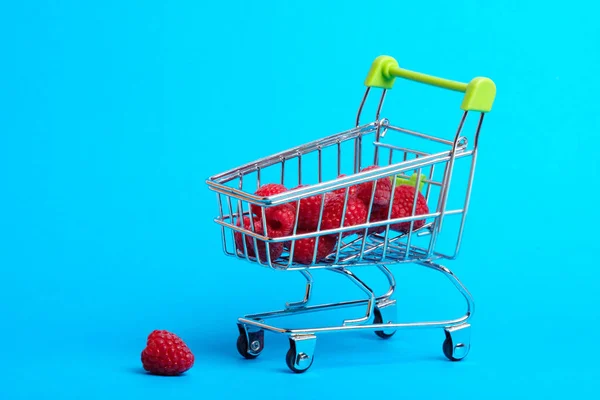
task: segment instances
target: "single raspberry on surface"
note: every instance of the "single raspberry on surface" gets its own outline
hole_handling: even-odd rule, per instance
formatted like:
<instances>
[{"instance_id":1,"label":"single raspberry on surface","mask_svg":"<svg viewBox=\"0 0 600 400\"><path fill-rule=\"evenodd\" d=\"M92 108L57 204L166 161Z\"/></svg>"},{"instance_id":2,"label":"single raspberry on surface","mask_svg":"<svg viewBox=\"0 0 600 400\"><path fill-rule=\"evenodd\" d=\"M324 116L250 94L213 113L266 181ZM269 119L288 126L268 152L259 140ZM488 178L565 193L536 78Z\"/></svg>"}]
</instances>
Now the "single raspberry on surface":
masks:
<instances>
[{"instance_id":1,"label":"single raspberry on surface","mask_svg":"<svg viewBox=\"0 0 600 400\"><path fill-rule=\"evenodd\" d=\"M309 197L300 200L300 207L298 215L298 230L309 231L315 231L317 227L321 208L321 203L326 201L321 194ZM308 186L306 185L300 185L293 189ZM295 205L297 203L290 203Z\"/></svg>"},{"instance_id":2,"label":"single raspberry on surface","mask_svg":"<svg viewBox=\"0 0 600 400\"><path fill-rule=\"evenodd\" d=\"M324 230L341 228L342 216L345 215L343 226L347 227L366 223L368 210L366 206L361 200L356 197L349 197L347 202L345 214L343 212L345 197L338 195L329 197L326 202L321 225L321 229ZM350 235L357 232L355 231L348 232L345 232L344 236Z\"/></svg>"},{"instance_id":3,"label":"single raspberry on surface","mask_svg":"<svg viewBox=\"0 0 600 400\"><path fill-rule=\"evenodd\" d=\"M373 205L380 206L389 205L392 189L392 181L388 176L377 180L373 201ZM373 181L358 184L357 197L361 199L368 207L370 203L374 184ZM379 168L379 166L374 165L362 169L361 172L373 170Z\"/></svg>"},{"instance_id":4,"label":"single raspberry on surface","mask_svg":"<svg viewBox=\"0 0 600 400\"><path fill-rule=\"evenodd\" d=\"M147 343L141 354L141 361L145 370L155 375L172 376L181 374L187 371L193 366L195 358L191 351L181 338L176 335L165 330L155 330L147 337Z\"/></svg>"},{"instance_id":5,"label":"single raspberry on surface","mask_svg":"<svg viewBox=\"0 0 600 400\"><path fill-rule=\"evenodd\" d=\"M412 216L412 210L414 201L415 187L410 185L402 185L395 188L391 219L408 217ZM415 216L427 214L429 213L429 209L425 197L419 192L418 192ZM402 222L402 223L391 225L390 229L401 232L406 233L410 230L410 222ZM419 229L425 225L425 219L420 220L415 220L413 226L413 230Z\"/></svg>"},{"instance_id":6,"label":"single raspberry on surface","mask_svg":"<svg viewBox=\"0 0 600 400\"><path fill-rule=\"evenodd\" d=\"M245 236L245 240L247 252L250 257L256 257L254 243L254 239L251 235L242 235L242 233L235 231L234 233L236 249L243 253L244 253L244 241L241 239ZM283 243L269 243L269 253L272 263L283 254ZM268 262L266 250L266 242L256 239L259 260L264 263ZM261 221L257 219L254 220L254 232L263 236L263 225ZM252 231L251 227L252 225L249 217L244 217L244 229ZM268 236L273 237L278 237L273 234L274 232L267 225ZM241 226L238 220L237 226Z\"/></svg>"},{"instance_id":7,"label":"single raspberry on surface","mask_svg":"<svg viewBox=\"0 0 600 400\"><path fill-rule=\"evenodd\" d=\"M314 237L296 240L294 242L294 248L293 261L302 264L311 264L316 246L317 246L317 252L315 262L319 262L331 253L335 248L337 241L335 235L331 236L318 236L318 246L317 243L317 237ZM308 232L299 232L303 234ZM291 243L290 246L290 252L291 250Z\"/></svg>"}]
</instances>

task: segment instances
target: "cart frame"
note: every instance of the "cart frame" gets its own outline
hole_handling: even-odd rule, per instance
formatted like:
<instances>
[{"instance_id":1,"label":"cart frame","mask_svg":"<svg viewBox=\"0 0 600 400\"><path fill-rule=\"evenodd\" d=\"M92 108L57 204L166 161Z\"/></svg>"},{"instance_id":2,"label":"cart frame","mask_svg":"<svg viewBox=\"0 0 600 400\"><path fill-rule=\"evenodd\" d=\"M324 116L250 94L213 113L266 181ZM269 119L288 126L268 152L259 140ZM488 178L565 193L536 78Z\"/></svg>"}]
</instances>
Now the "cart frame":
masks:
<instances>
[{"instance_id":1,"label":"cart frame","mask_svg":"<svg viewBox=\"0 0 600 400\"><path fill-rule=\"evenodd\" d=\"M366 90L358 109L354 128L310 142L210 177L206 183L217 195L220 216L214 220L220 226L224 253L271 269L300 272L306 281L304 298L296 302L288 302L282 310L246 315L238 319L237 350L246 358L256 358L264 349L264 331L288 335L290 345L285 362L293 372L305 372L313 363L317 334L362 330L371 330L384 339L390 338L397 329L420 328L443 328L446 336L441 349L449 360L458 361L466 357L470 349L470 323L474 310L474 301L468 290L452 272L437 262L457 259L469 205L477 158L479 136L485 114L491 111L496 91L491 79L478 77L467 84L435 77L400 68L395 60L388 56L379 56L373 63L365 81ZM453 141L393 125L380 115L387 91L393 87L396 78L403 78L463 93L462 114ZM388 266L400 263L412 263L440 272L450 280L466 301L466 313L458 318L436 321L396 322L395 278ZM372 181L373 185L367 223L345 227L343 216L339 229L320 229L326 196L333 191L343 191L345 214L351 187ZM246 188L251 180L259 188L265 169L281 169L280 176L282 185L286 178L286 166L297 160L298 184L302 184L305 156L317 154L318 183L296 188L273 196L261 197ZM346 277L365 293L367 299L312 305L313 270L327 270ZM397 185L413 185L415 192L411 216L392 218L391 205L386 219L371 221L375 191L380 179L392 178L392 196ZM265 322L271 318L330 310L365 305L366 313L358 318L344 320L340 325L304 328L279 327ZM268 209L284 204L296 204L296 221L292 234L274 238L256 231L253 219L258 218L262 225L262 232L268 232L265 214ZM462 208L449 207L448 199L455 163L464 157L471 160ZM319 195L322 199L317 231L298 232L300 200ZM388 280L389 288L385 294L377 295L352 269L367 266L376 267ZM383 139L391 133L407 135L413 138L434 142L442 146L441 151L427 152L388 143ZM451 252L439 251L437 244L445 219L454 215L460 218L455 247ZM378 166L385 153L389 153L388 164L373 170L362 171L363 148L368 136L374 136L374 164ZM310 238L317 240L311 263L299 264L294 257L295 241ZM374 121L361 126L360 117L372 88L382 89ZM337 178L324 180L324 152L328 149L337 153ZM317 245L325 235L337 238L337 246L327 257L317 260ZM352 143L352 175L339 177L342 171L342 148L344 143ZM470 112L479 113L473 144L461 133ZM426 214L416 214L417 197L424 187L427 203L433 202L435 207ZM271 258L271 250L285 244L287 250L275 259ZM444 168L441 180L435 177L435 167ZM252 215L251 206L259 206L263 215ZM242 218L250 218L251 229L243 227ZM398 224L408 224L411 228L398 233ZM437 201L433 201L432 187L439 190ZM417 246L416 240L428 240L427 246ZM236 245L235 234L242 238L243 246ZM393 163L393 157L402 154L402 161ZM417 221L424 221L417 228Z\"/></svg>"}]
</instances>

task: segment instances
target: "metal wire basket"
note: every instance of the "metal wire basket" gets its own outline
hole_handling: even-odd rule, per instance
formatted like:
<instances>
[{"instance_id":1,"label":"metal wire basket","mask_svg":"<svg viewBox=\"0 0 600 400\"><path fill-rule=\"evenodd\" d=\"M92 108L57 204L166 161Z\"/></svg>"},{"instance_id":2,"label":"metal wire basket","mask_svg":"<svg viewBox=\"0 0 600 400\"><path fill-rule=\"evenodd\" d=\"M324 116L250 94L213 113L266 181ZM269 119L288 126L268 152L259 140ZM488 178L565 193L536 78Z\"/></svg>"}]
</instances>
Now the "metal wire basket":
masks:
<instances>
[{"instance_id":1,"label":"metal wire basket","mask_svg":"<svg viewBox=\"0 0 600 400\"><path fill-rule=\"evenodd\" d=\"M476 165L479 135L485 114L491 110L495 95L495 85L489 78L476 78L467 84L434 77L400 68L393 58L383 55L374 61L365 82L367 88L361 102L353 128L278 153L211 177L207 181L209 188L216 192L219 214L215 221L221 228L224 254L277 270L299 271L308 281L303 301L287 303L284 310L244 316L238 320L239 335L237 349L246 358L256 358L264 347L264 330L289 335L290 349L286 356L286 364L293 372L304 372L313 364L316 334L361 329L373 330L381 338L389 338L399 328L422 327L443 328L446 336L442 349L449 360L461 360L470 350L470 320L473 310L473 301L468 291L450 270L436 263L442 259L455 259L460 248ZM380 116L384 99L398 77L463 93L462 114L454 137L446 139L397 126ZM467 301L467 314L453 320L401 323L396 322L394 293L395 279L388 266L399 263L414 263L439 271L450 279ZM312 270L323 269L338 273L353 281L366 294L367 299L311 306ZM365 316L347 320L336 326L295 329L275 327L264 322L269 318L365 304ZM378 296L350 268L374 266L386 276L391 287L385 294ZM273 234L268 223L268 214L290 205L294 211L293 226L284 234ZM459 189L463 195L459 206L449 206L449 193L458 160L468 163L466 180ZM365 124L359 123L363 108L373 88L382 89L375 119ZM450 251L441 250L439 244L443 226L449 217L458 218L458 226L452 233L455 243ZM317 205L318 213L313 215L315 226L307 230L303 225L303 200ZM265 184L275 182L291 189L265 197L254 193ZM472 144L462 132L470 112L478 115ZM335 196L341 207L340 218L332 224L327 212L328 201ZM361 194L362 220L347 222L346 217L357 207L356 192ZM313 257L299 256L298 247L305 249L309 243ZM436 151L426 150L425 143L435 143ZM388 196L381 205L378 188ZM407 146L409 137L415 145Z\"/></svg>"}]
</instances>

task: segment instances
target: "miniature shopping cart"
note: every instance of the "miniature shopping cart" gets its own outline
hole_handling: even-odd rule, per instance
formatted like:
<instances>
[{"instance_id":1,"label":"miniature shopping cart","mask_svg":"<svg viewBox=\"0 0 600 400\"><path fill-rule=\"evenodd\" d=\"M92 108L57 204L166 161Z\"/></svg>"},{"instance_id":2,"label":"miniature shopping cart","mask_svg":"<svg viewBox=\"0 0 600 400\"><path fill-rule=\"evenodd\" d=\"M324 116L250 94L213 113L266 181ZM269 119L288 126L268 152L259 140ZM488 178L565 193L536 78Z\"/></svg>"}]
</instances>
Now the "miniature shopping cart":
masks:
<instances>
[{"instance_id":1,"label":"miniature shopping cart","mask_svg":"<svg viewBox=\"0 0 600 400\"><path fill-rule=\"evenodd\" d=\"M220 227L224 252L230 256L276 270L297 271L306 279L305 295L301 301L287 303L283 310L247 315L238 319L237 351L246 358L256 358L264 349L264 331L288 335L290 347L284 360L293 372L304 372L313 364L317 334L369 330L383 338L390 338L398 329L419 327L442 328L445 333L442 349L448 360L462 360L470 350L470 321L474 305L471 295L455 275L438 261L456 259L460 247L476 165L479 135L485 113L491 111L496 89L491 79L478 77L467 84L435 77L403 69L390 56L379 56L373 63L365 81L366 88L353 128L267 157L211 177L206 182L217 195L219 213L215 221ZM380 116L386 92L393 87L397 77L463 93L459 124L454 136L446 139L401 127ZM456 319L421 322L398 322L396 318L395 280L389 266L400 263L413 263L439 272L450 280L466 300L467 313ZM332 271L349 279L365 293L366 299L314 305L311 301L313 282L312 273L316 270ZM271 325L265 321L272 318L364 305L365 313L334 326L295 329ZM347 225L344 220L353 188L370 183L371 197L367 203L368 215L364 223ZM269 209L293 203L296 214L293 231L285 236L270 234L267 219ZM316 230L302 231L298 227L302 199L321 197L321 206ZM390 289L379 296L356 274L356 270L365 266L374 267L388 279ZM342 218L338 227L323 229L323 215L328 196L334 192L343 198ZM394 196L400 186L409 186L413 192L409 214L398 217L394 210ZM382 90L373 122L361 124L360 117L372 89ZM301 240L313 240L315 244L312 260L297 261L295 246ZM383 213L375 201L378 186L384 187L384 178L391 181L390 200ZM258 188L275 181L289 190L270 196L255 195ZM451 192L460 194L458 205L450 203L451 182L458 172L457 163L466 163L462 179L456 179ZM462 135L470 113L474 113L474 140ZM319 253L319 241L335 240L335 246L325 255ZM417 212L420 197L426 200L428 212ZM455 230L444 229L453 218ZM425 144L436 146L435 150L425 150ZM451 242L449 250L444 250L441 245ZM377 167L365 169L368 164ZM380 217L372 218L376 211Z\"/></svg>"}]
</instances>

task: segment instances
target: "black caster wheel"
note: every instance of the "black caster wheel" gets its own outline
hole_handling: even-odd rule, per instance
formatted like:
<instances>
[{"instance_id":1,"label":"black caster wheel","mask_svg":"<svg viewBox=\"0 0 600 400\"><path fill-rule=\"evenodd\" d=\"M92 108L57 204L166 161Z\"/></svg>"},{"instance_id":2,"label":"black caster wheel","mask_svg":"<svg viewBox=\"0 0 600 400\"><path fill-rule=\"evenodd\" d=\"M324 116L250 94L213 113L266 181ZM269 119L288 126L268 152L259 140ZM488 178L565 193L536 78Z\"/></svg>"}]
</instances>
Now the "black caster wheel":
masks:
<instances>
[{"instance_id":1,"label":"black caster wheel","mask_svg":"<svg viewBox=\"0 0 600 400\"><path fill-rule=\"evenodd\" d=\"M290 348L286 355L286 363L289 369L295 373L302 373L307 371L312 366L314 359L314 352L316 337L312 335L301 338L294 339L290 338Z\"/></svg>"},{"instance_id":2,"label":"black caster wheel","mask_svg":"<svg viewBox=\"0 0 600 400\"><path fill-rule=\"evenodd\" d=\"M308 370L312 365L314 358L315 357L311 357L310 360L305 363L308 365L301 367L296 367L296 357L307 357L302 354L297 355L295 350L289 349L286 355L286 363L289 369L295 373L302 373Z\"/></svg>"},{"instance_id":3,"label":"black caster wheel","mask_svg":"<svg viewBox=\"0 0 600 400\"><path fill-rule=\"evenodd\" d=\"M460 361L466 357L470 349L470 344L467 337L463 337L463 342L458 341L461 338L453 337L453 333L447 330L445 332L445 339L443 343L442 348L444 355L451 361Z\"/></svg>"},{"instance_id":4,"label":"black caster wheel","mask_svg":"<svg viewBox=\"0 0 600 400\"><path fill-rule=\"evenodd\" d=\"M459 359L455 358L453 355L453 347L454 347L451 339L446 338L443 343L442 349L445 356L451 361L459 361Z\"/></svg>"},{"instance_id":5,"label":"black caster wheel","mask_svg":"<svg viewBox=\"0 0 600 400\"><path fill-rule=\"evenodd\" d=\"M388 339L392 337L396 332L395 330L390 332L391 331L387 331L379 330L374 332L376 335L383 339ZM381 311L379 308L375 307L374 310L374 324L381 324L383 323L383 319Z\"/></svg>"},{"instance_id":6,"label":"black caster wheel","mask_svg":"<svg viewBox=\"0 0 600 400\"><path fill-rule=\"evenodd\" d=\"M239 354L248 359L254 359L259 356L262 351L264 347L264 331L262 330L257 331L253 332L248 332L249 341L242 327L242 331L238 337L236 345Z\"/></svg>"}]
</instances>

